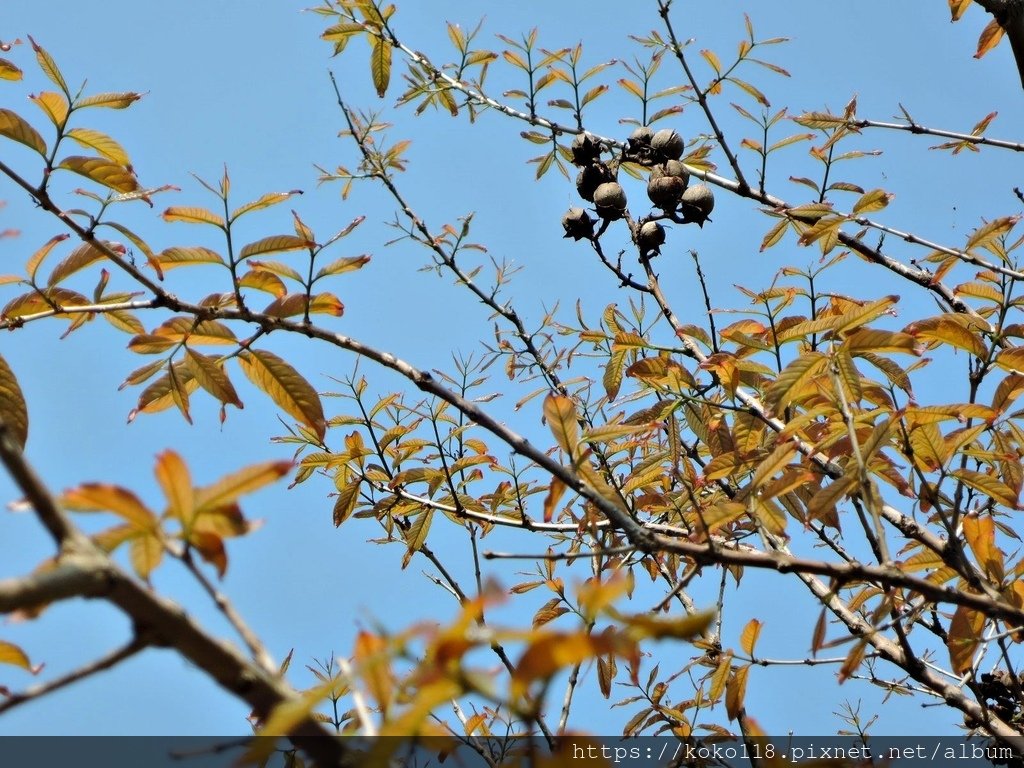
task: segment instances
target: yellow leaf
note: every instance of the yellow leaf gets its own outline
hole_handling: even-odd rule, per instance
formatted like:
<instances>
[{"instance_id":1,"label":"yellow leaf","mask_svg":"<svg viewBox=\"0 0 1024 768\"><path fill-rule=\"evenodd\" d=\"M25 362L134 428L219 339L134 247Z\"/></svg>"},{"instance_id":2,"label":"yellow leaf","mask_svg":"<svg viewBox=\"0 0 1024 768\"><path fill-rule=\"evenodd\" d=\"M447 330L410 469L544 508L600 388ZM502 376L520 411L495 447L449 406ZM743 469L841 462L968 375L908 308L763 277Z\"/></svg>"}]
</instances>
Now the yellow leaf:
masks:
<instances>
[{"instance_id":1,"label":"yellow leaf","mask_svg":"<svg viewBox=\"0 0 1024 768\"><path fill-rule=\"evenodd\" d=\"M544 416L558 444L569 457L575 459L579 443L579 428L578 417L572 400L566 396L553 393L549 393L544 401L543 408Z\"/></svg>"},{"instance_id":2,"label":"yellow leaf","mask_svg":"<svg viewBox=\"0 0 1024 768\"><path fill-rule=\"evenodd\" d=\"M4 641L0 641L0 664L7 664L19 667L23 669L35 672L28 657L22 649L15 645Z\"/></svg>"},{"instance_id":3,"label":"yellow leaf","mask_svg":"<svg viewBox=\"0 0 1024 768\"><path fill-rule=\"evenodd\" d=\"M374 37L371 49L371 75L378 97L384 98L390 79L392 52L390 42L381 37Z\"/></svg>"},{"instance_id":4,"label":"yellow leaf","mask_svg":"<svg viewBox=\"0 0 1024 768\"><path fill-rule=\"evenodd\" d=\"M230 220L233 221L245 214L253 211L265 209L284 201L297 194L302 194L302 190L291 190L287 192L268 193L255 200L241 206L232 211L230 215Z\"/></svg>"},{"instance_id":5,"label":"yellow leaf","mask_svg":"<svg viewBox=\"0 0 1024 768\"><path fill-rule=\"evenodd\" d=\"M359 631L355 642L353 660L356 672L364 681L369 692L386 719L395 687L395 679L388 654L388 645L383 638L365 631Z\"/></svg>"},{"instance_id":6,"label":"yellow leaf","mask_svg":"<svg viewBox=\"0 0 1024 768\"><path fill-rule=\"evenodd\" d=\"M183 523L187 528L194 516L194 492L189 471L181 456L172 450L165 450L158 455L154 472L156 480L160 486L167 501L169 514Z\"/></svg>"},{"instance_id":7,"label":"yellow leaf","mask_svg":"<svg viewBox=\"0 0 1024 768\"><path fill-rule=\"evenodd\" d=\"M197 353L192 349L186 346L185 355L185 363L201 387L222 403L231 404L239 408L243 407L234 387L222 366L215 358Z\"/></svg>"},{"instance_id":8,"label":"yellow leaf","mask_svg":"<svg viewBox=\"0 0 1024 768\"><path fill-rule=\"evenodd\" d=\"M291 470L293 464L288 461L273 461L251 465L224 477L212 484L198 489L195 494L195 510L197 515L235 503L240 496L253 492L277 480Z\"/></svg>"},{"instance_id":9,"label":"yellow leaf","mask_svg":"<svg viewBox=\"0 0 1024 768\"><path fill-rule=\"evenodd\" d=\"M128 166L130 161L126 151L118 142L106 134L96 130L81 128L73 128L64 134L82 146L95 151L112 162L122 166Z\"/></svg>"},{"instance_id":10,"label":"yellow leaf","mask_svg":"<svg viewBox=\"0 0 1024 768\"><path fill-rule=\"evenodd\" d=\"M722 656L716 669L711 678L708 693L709 699L713 702L717 702L725 689L726 683L732 670L732 661L733 657L732 653L726 652Z\"/></svg>"},{"instance_id":11,"label":"yellow leaf","mask_svg":"<svg viewBox=\"0 0 1024 768\"><path fill-rule=\"evenodd\" d=\"M210 224L224 229L225 224L222 217L204 208L196 207L173 206L168 208L163 212L162 217L165 221L171 222L198 223Z\"/></svg>"},{"instance_id":12,"label":"yellow leaf","mask_svg":"<svg viewBox=\"0 0 1024 768\"><path fill-rule=\"evenodd\" d=\"M734 720L743 713L749 667L749 664L736 669L734 673L730 676L726 684L726 712L730 721Z\"/></svg>"},{"instance_id":13,"label":"yellow leaf","mask_svg":"<svg viewBox=\"0 0 1024 768\"><path fill-rule=\"evenodd\" d=\"M980 58L995 47L1003 37L1004 31L1002 27L996 19L992 19L982 31L979 37L975 58Z\"/></svg>"},{"instance_id":14,"label":"yellow leaf","mask_svg":"<svg viewBox=\"0 0 1024 768\"><path fill-rule=\"evenodd\" d=\"M40 67L44 74L67 95L70 95L67 85L55 61L49 53L35 42L30 34L28 37Z\"/></svg>"},{"instance_id":15,"label":"yellow leaf","mask_svg":"<svg viewBox=\"0 0 1024 768\"><path fill-rule=\"evenodd\" d=\"M106 93L95 94L76 101L75 108L99 107L115 109L124 109L128 107L136 101L142 98L142 95L134 92L110 92Z\"/></svg>"},{"instance_id":16,"label":"yellow leaf","mask_svg":"<svg viewBox=\"0 0 1024 768\"><path fill-rule=\"evenodd\" d=\"M271 253L291 251L307 248L311 245L310 241L293 235L272 235L246 245L239 252L239 261L251 257Z\"/></svg>"},{"instance_id":17,"label":"yellow leaf","mask_svg":"<svg viewBox=\"0 0 1024 768\"><path fill-rule=\"evenodd\" d=\"M23 450L27 441L28 431L28 416L27 405L22 391L15 375L4 358L0 355L0 422L8 430L10 435L19 448Z\"/></svg>"},{"instance_id":18,"label":"yellow leaf","mask_svg":"<svg viewBox=\"0 0 1024 768\"><path fill-rule=\"evenodd\" d=\"M159 533L159 528L152 534L144 534L133 538L129 546L129 558L133 568L138 576L142 579L148 581L151 574L159 565L164 555L164 545Z\"/></svg>"},{"instance_id":19,"label":"yellow leaf","mask_svg":"<svg viewBox=\"0 0 1024 768\"><path fill-rule=\"evenodd\" d=\"M950 472L950 474L981 493L988 496L997 503L1012 509L1017 509L1017 493L994 476L981 472L965 469L958 469Z\"/></svg>"},{"instance_id":20,"label":"yellow leaf","mask_svg":"<svg viewBox=\"0 0 1024 768\"><path fill-rule=\"evenodd\" d=\"M170 247L156 254L156 258L161 267L168 270L173 268L195 264L224 264L223 258L215 251L202 247Z\"/></svg>"},{"instance_id":21,"label":"yellow leaf","mask_svg":"<svg viewBox=\"0 0 1024 768\"><path fill-rule=\"evenodd\" d=\"M565 484L557 477L553 477L544 504L544 522L549 522L553 519L556 506L566 490Z\"/></svg>"},{"instance_id":22,"label":"yellow leaf","mask_svg":"<svg viewBox=\"0 0 1024 768\"><path fill-rule=\"evenodd\" d=\"M974 652L980 644L985 622L985 616L981 612L962 606L958 606L950 623L947 635L947 648L950 654L951 668L954 674L960 675L972 668Z\"/></svg>"},{"instance_id":23,"label":"yellow leaf","mask_svg":"<svg viewBox=\"0 0 1024 768\"><path fill-rule=\"evenodd\" d=\"M156 525L157 517L134 493L121 487L109 484L87 483L65 492L61 498L62 505L71 510L81 512L111 511L139 530L150 530Z\"/></svg>"},{"instance_id":24,"label":"yellow leaf","mask_svg":"<svg viewBox=\"0 0 1024 768\"><path fill-rule=\"evenodd\" d=\"M319 395L307 381L293 368L279 357L267 351L250 349L240 354L238 359L243 371L253 384L269 395L281 409L307 426L322 440L326 433L326 424Z\"/></svg>"},{"instance_id":25,"label":"yellow leaf","mask_svg":"<svg viewBox=\"0 0 1024 768\"><path fill-rule=\"evenodd\" d=\"M135 192L139 187L137 180L132 172L124 166L101 157L70 156L62 160L56 167L69 170L102 185L122 193Z\"/></svg>"},{"instance_id":26,"label":"yellow leaf","mask_svg":"<svg viewBox=\"0 0 1024 768\"><path fill-rule=\"evenodd\" d=\"M992 516L980 516L974 513L963 516L962 522L964 537L983 572L988 578L996 582L1001 582L1005 575L1003 554L995 544L995 525Z\"/></svg>"},{"instance_id":27,"label":"yellow leaf","mask_svg":"<svg viewBox=\"0 0 1024 768\"><path fill-rule=\"evenodd\" d=\"M4 136L29 147L45 157L47 150L45 141L39 133L25 120L16 113L7 109L0 109L0 135Z\"/></svg>"},{"instance_id":28,"label":"yellow leaf","mask_svg":"<svg viewBox=\"0 0 1024 768\"><path fill-rule=\"evenodd\" d=\"M740 646L745 651L748 656L753 657L755 649L763 624L759 619L753 618L745 626L740 637Z\"/></svg>"},{"instance_id":29,"label":"yellow leaf","mask_svg":"<svg viewBox=\"0 0 1024 768\"><path fill-rule=\"evenodd\" d=\"M17 81L22 79L23 75L22 71L12 62L6 59L0 58L0 80Z\"/></svg>"},{"instance_id":30,"label":"yellow leaf","mask_svg":"<svg viewBox=\"0 0 1024 768\"><path fill-rule=\"evenodd\" d=\"M715 618L716 612L712 610L698 612L681 618L664 618L641 614L617 617L627 626L629 636L636 640L647 639L672 639L689 640L703 633Z\"/></svg>"},{"instance_id":31,"label":"yellow leaf","mask_svg":"<svg viewBox=\"0 0 1024 768\"><path fill-rule=\"evenodd\" d=\"M859 215L884 209L894 196L882 189L875 189L863 194L853 206L853 211L854 215Z\"/></svg>"}]
</instances>

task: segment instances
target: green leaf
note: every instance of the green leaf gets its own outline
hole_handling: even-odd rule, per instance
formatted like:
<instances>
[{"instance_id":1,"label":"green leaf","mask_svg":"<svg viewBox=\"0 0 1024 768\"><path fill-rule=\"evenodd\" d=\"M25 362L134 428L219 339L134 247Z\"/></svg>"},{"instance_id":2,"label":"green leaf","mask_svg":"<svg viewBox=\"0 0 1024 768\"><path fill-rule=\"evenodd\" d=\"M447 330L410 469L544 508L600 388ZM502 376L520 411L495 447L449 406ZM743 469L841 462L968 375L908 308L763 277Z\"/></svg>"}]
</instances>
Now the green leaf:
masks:
<instances>
[{"instance_id":1,"label":"green leaf","mask_svg":"<svg viewBox=\"0 0 1024 768\"><path fill-rule=\"evenodd\" d=\"M28 416L27 405L23 393L13 372L4 358L0 355L0 420L9 432L20 448L24 449L28 434Z\"/></svg>"},{"instance_id":2,"label":"green leaf","mask_svg":"<svg viewBox=\"0 0 1024 768\"><path fill-rule=\"evenodd\" d=\"M0 109L0 135L18 142L34 150L45 158L47 151L45 140L29 123L16 113L7 109Z\"/></svg>"},{"instance_id":3,"label":"green leaf","mask_svg":"<svg viewBox=\"0 0 1024 768\"><path fill-rule=\"evenodd\" d=\"M374 37L371 50L371 75L378 97L384 98L390 79L392 52L390 43L381 37Z\"/></svg>"},{"instance_id":4,"label":"green leaf","mask_svg":"<svg viewBox=\"0 0 1024 768\"><path fill-rule=\"evenodd\" d=\"M290 365L275 354L262 350L248 350L241 353L238 358L243 371L253 384L266 393L281 409L307 426L322 440L326 433L326 424L319 395L308 382Z\"/></svg>"}]
</instances>

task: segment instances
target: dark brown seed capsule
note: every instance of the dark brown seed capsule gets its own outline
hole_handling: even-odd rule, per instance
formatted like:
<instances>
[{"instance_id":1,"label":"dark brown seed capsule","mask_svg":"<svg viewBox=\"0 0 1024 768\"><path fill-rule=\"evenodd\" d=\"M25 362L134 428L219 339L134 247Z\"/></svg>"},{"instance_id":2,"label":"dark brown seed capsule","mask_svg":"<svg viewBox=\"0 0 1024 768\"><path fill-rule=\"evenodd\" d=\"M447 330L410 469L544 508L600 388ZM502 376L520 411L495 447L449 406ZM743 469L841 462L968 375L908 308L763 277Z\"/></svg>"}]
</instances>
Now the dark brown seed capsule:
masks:
<instances>
[{"instance_id":1,"label":"dark brown seed capsule","mask_svg":"<svg viewBox=\"0 0 1024 768\"><path fill-rule=\"evenodd\" d=\"M577 241L581 239L589 239L593 237L595 220L582 208L574 207L568 210L562 217L562 225L565 231L565 238L572 238Z\"/></svg>"}]
</instances>

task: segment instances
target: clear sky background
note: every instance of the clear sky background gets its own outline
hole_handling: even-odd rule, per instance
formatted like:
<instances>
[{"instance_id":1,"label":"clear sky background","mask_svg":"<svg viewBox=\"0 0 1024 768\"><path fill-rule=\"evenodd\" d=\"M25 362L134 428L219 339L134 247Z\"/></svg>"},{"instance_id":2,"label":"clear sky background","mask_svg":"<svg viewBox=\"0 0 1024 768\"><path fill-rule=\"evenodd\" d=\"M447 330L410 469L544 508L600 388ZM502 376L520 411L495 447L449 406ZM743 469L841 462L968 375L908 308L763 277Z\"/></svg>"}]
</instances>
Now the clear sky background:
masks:
<instances>
[{"instance_id":1,"label":"clear sky background","mask_svg":"<svg viewBox=\"0 0 1024 768\"><path fill-rule=\"evenodd\" d=\"M236 205L269 191L306 190L293 205L322 238L363 213L370 218L334 255L374 254L370 266L333 284L347 310L332 326L423 367L451 370L451 351L474 352L490 334L486 311L446 279L417 269L429 261L425 252L406 243L384 248L395 206L377 190L362 186L344 203L335 185L317 189L315 165L355 164L353 146L336 136L342 124L326 72L333 68L350 103L373 110L393 104L398 83L382 102L373 94L362 42L337 61L318 37L323 21L291 0L154 3L12 0L0 13L0 40L33 37L55 57L72 87L87 78L90 91L145 91L145 98L125 112L91 113L88 124L122 140L144 185L175 184L183 189L125 214L154 245L210 244L196 228L161 223L156 216L166 205L215 204L188 173L215 181L227 164ZM742 12L749 12L759 38L787 36L793 41L760 54L794 74L789 80L752 67L740 73L793 113L828 107L837 111L855 94L863 117L888 121L902 103L920 123L966 132L990 111L1000 112L988 135L1017 139L1024 97L1006 44L979 61L972 58L978 34L989 18L977 8L951 26L945 2L742 2L676 3L678 32L728 62L744 32ZM28 394L32 424L27 454L55 490L93 479L125 484L158 505L151 477L154 456L170 445L183 454L199 480L208 481L251 462L291 455L267 439L282 432L275 408L235 373L245 407L219 428L216 407L203 396L194 397L192 428L174 410L124 423L139 392L116 387L142 360L97 322L59 342L63 324L39 323L0 338L0 348ZM308 685L303 664L350 648L355 629L379 622L396 629L416 619L454 616L454 601L425 578L423 561L400 573L401 547L380 548L366 541L379 533L370 521L351 521L338 531L330 525L330 481L315 479L290 491L282 484L248 500L246 512L265 521L264 529L229 548L231 565L223 586L279 659L295 648L294 683ZM517 136L526 127L487 114L476 127L437 113L414 119L409 110L387 115L396 136L415 139L402 189L432 227L476 210L474 239L523 268L511 289L530 326L559 301L571 321L574 298L581 295L591 319L620 295L586 249L560 239L559 218L576 194L555 171L538 184L524 161L538 152ZM244 734L246 709L170 652L152 651L109 673L0 717L0 734ZM874 132L855 143L860 150L884 149L883 156L850 166L850 178L866 188L882 186L898 194L883 219L899 228L955 245L984 217L1015 213L1016 157L989 152L950 157L926 150L936 142ZM504 48L493 33L518 36L536 25L548 49L584 42L587 63L644 54L625 37L658 27L654 3L405 0L393 22L402 40L442 62L450 53L444 21L470 26L486 15L480 47ZM955 720L944 709L896 699L882 706L876 691L858 683L816 699L812 692L832 684L834 669L754 669L747 708L771 733L827 734L842 726L830 710L845 697L883 715L882 733L950 733ZM768 220L721 193L713 225L684 233L704 257L713 295L725 305L739 306L733 283L765 288L781 264L807 265L817 254L792 244L756 253ZM38 622L0 626L0 638L19 643L54 675L124 642L126 622L100 605L76 603L54 607ZM807 652L817 607L807 593L782 593L779 577L749 573L736 610L758 613L766 623L759 650L767 656L801 657ZM0 273L18 270L29 254L61 228L32 208L12 185L0 186L0 229L18 228L19 238L0 240ZM0 577L22 574L52 552L34 517L3 513L0 517ZM272 340L323 391L353 370L353 361L339 352L290 340ZM592 731L615 734L626 719L598 698L592 674L575 722ZM625 138L632 106L616 93L597 103L590 129ZM840 289L856 295L907 291L851 259ZM183 601L199 619L220 626L196 589L177 576L159 574L155 585ZM784 180L814 172L797 148L776 172L773 192L804 202L807 190ZM696 301L688 258L659 264L672 299ZM511 395L488 406L543 444L538 401L516 415ZM249 220L252 238L290 230L289 204ZM0 103L45 126L22 84L0 85ZM183 293L199 296L225 287L207 272L176 277ZM715 102L727 128L741 126L728 101L758 111L751 99L735 89ZM28 92L49 88L24 44L10 54L26 70ZM26 171L34 166L27 150L4 140L0 158ZM686 136L706 129L693 107L670 124ZM396 378L363 365L373 393L398 389ZM14 668L2 668L0 682L16 690L32 682ZM499 63L493 89L521 87ZM447 529L438 527L430 544L445 553ZM17 496L9 481L0 477L0 499ZM494 568L507 584L516 580L511 568ZM523 537L510 540L531 552L539 546ZM661 84L679 82L666 63ZM739 619L726 627L733 639L743 626Z\"/></svg>"}]
</instances>

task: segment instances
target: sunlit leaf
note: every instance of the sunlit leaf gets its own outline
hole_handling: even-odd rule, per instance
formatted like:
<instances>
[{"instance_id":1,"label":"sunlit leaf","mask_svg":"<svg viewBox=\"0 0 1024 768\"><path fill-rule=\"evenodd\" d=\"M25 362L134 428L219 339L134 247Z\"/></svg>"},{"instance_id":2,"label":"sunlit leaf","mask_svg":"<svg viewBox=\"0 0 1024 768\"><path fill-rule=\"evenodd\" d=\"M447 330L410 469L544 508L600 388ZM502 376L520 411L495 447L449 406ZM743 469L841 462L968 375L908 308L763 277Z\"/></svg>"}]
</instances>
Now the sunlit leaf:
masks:
<instances>
[{"instance_id":1,"label":"sunlit leaf","mask_svg":"<svg viewBox=\"0 0 1024 768\"><path fill-rule=\"evenodd\" d=\"M0 355L0 421L7 430L19 448L24 449L28 434L28 415L27 404L16 377L4 358Z\"/></svg>"},{"instance_id":2,"label":"sunlit leaf","mask_svg":"<svg viewBox=\"0 0 1024 768\"><path fill-rule=\"evenodd\" d=\"M307 426L322 440L326 432L326 424L319 395L307 381L293 368L286 362L276 355L267 351L250 349L240 354L238 359L243 371L250 381L270 396L281 409Z\"/></svg>"},{"instance_id":3,"label":"sunlit leaf","mask_svg":"<svg viewBox=\"0 0 1024 768\"><path fill-rule=\"evenodd\" d=\"M38 132L29 123L16 113L10 110L0 108L0 135L18 142L34 150L45 157L47 150L46 142Z\"/></svg>"},{"instance_id":4,"label":"sunlit leaf","mask_svg":"<svg viewBox=\"0 0 1024 768\"><path fill-rule=\"evenodd\" d=\"M87 149L91 149L116 164L122 166L128 166L130 161L126 151L118 142L106 134L96 130L81 128L74 128L68 131L65 135Z\"/></svg>"},{"instance_id":5,"label":"sunlit leaf","mask_svg":"<svg viewBox=\"0 0 1024 768\"><path fill-rule=\"evenodd\" d=\"M139 188L136 178L127 168L105 158L97 157L72 156L63 159L56 167L69 170L102 185L122 193L133 192Z\"/></svg>"},{"instance_id":6,"label":"sunlit leaf","mask_svg":"<svg viewBox=\"0 0 1024 768\"><path fill-rule=\"evenodd\" d=\"M239 408L244 407L223 367L215 358L201 354L190 348L186 348L185 362L195 379L201 387L222 403L234 405Z\"/></svg>"},{"instance_id":7,"label":"sunlit leaf","mask_svg":"<svg viewBox=\"0 0 1024 768\"><path fill-rule=\"evenodd\" d=\"M293 251L307 248L312 244L305 239L292 235L275 235L260 239L243 247L239 253L238 259L243 260L250 257L264 255L270 253Z\"/></svg>"},{"instance_id":8,"label":"sunlit leaf","mask_svg":"<svg viewBox=\"0 0 1024 768\"><path fill-rule=\"evenodd\" d=\"M575 457L579 442L579 428L578 417L572 400L566 396L550 393L544 400L543 410L545 419L558 444L568 456Z\"/></svg>"}]
</instances>

